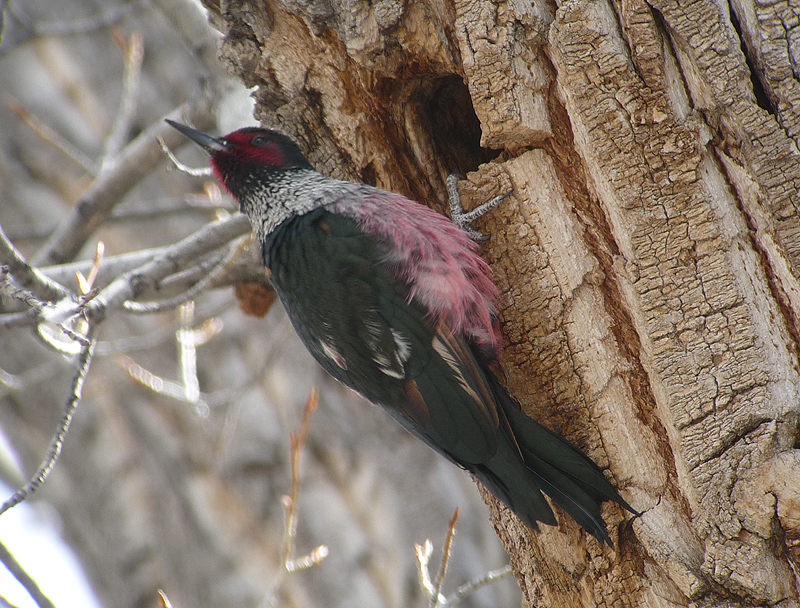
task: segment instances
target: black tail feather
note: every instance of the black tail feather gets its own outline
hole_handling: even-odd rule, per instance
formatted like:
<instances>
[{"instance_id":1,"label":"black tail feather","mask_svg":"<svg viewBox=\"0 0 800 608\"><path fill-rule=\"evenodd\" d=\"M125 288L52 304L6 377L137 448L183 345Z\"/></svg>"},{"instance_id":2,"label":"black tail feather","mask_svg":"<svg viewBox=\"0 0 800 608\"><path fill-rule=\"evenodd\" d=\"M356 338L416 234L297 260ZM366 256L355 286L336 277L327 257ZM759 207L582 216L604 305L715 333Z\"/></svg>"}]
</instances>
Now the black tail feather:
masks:
<instances>
[{"instance_id":1,"label":"black tail feather","mask_svg":"<svg viewBox=\"0 0 800 608\"><path fill-rule=\"evenodd\" d=\"M553 525L555 521L552 511L542 496L543 491L586 530L601 542L613 546L601 513L601 502L613 501L634 514L638 514L619 494L600 469L589 457L567 440L524 414L503 387L497 383L495 393L506 417L509 443L478 477L524 521L535 530L537 521Z\"/></svg>"}]
</instances>

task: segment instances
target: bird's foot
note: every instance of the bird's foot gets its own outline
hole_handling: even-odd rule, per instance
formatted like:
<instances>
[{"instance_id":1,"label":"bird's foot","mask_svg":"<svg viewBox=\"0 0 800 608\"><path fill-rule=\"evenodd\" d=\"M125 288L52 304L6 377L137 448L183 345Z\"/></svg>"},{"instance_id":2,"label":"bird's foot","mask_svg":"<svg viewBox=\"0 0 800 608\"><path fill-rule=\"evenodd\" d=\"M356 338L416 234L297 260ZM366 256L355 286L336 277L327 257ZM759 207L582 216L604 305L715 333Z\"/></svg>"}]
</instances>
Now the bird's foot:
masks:
<instances>
[{"instance_id":1,"label":"bird's foot","mask_svg":"<svg viewBox=\"0 0 800 608\"><path fill-rule=\"evenodd\" d=\"M477 241L486 241L490 237L471 228L471 223L476 219L484 215L496 206L513 192L512 190L496 197L469 212L465 212L463 208L457 186L460 175L456 173L451 173L446 180L451 216L452 221L456 224L472 238Z\"/></svg>"}]
</instances>

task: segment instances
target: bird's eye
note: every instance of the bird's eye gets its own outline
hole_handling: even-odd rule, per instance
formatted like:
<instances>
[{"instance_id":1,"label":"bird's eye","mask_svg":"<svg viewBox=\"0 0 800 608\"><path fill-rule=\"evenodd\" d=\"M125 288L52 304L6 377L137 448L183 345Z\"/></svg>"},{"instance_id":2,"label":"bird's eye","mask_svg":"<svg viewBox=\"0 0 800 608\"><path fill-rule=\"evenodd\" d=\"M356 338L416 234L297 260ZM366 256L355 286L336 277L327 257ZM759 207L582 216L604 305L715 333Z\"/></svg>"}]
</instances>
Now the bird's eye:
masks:
<instances>
[{"instance_id":1,"label":"bird's eye","mask_svg":"<svg viewBox=\"0 0 800 608\"><path fill-rule=\"evenodd\" d=\"M258 146L262 146L266 145L270 143L270 139L268 137L261 135L254 137L251 141L252 144Z\"/></svg>"}]
</instances>

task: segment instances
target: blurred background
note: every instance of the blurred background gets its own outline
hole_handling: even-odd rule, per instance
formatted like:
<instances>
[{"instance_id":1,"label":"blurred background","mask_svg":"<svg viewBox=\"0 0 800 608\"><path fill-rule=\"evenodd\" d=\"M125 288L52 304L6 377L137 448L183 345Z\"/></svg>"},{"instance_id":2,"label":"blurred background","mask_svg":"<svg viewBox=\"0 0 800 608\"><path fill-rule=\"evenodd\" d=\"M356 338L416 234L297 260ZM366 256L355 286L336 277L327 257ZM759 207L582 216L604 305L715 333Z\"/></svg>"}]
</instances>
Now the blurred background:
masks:
<instances>
[{"instance_id":1,"label":"blurred background","mask_svg":"<svg viewBox=\"0 0 800 608\"><path fill-rule=\"evenodd\" d=\"M57 606L156 606L158 589L164 590L176 608L262 605L279 576L284 525L281 501L290 489L290 433L298 431L311 388L318 387L321 401L312 418L303 460L298 516L297 555L324 544L330 553L321 565L288 576L274 599L277 606L405 607L429 605L419 588L413 545L431 539L435 574L449 520L457 506L461 509L444 594L508 562L488 520L488 512L471 478L404 433L388 416L327 378L301 346L278 303L262 319L243 313L230 286L201 293L191 306L148 315L116 313L103 324L82 399L55 470L31 502L0 516L0 538ZM86 191L119 162L119 150L172 111L212 90L211 129L223 133L253 122L248 92L227 76L215 60L216 32L207 25L203 8L189 0L4 0L0 72L0 224L10 240L28 259L43 259L41 248ZM44 459L75 375L76 361L52 349L33 328L4 323L0 324L0 410L2 501L26 481ZM109 218L94 231L76 259L90 261L100 241L106 258L172 244L235 210L206 177L191 177L173 169L163 153L143 175L122 189ZM511 576L470 595L461 606L519 606L522 598ZM34 605L0 566L0 599L21 608ZM176 153L188 165L201 168L208 161L199 150L187 146ZM2 300L4 318L18 310L9 299ZM62 540L75 556L56 548Z\"/></svg>"}]
</instances>

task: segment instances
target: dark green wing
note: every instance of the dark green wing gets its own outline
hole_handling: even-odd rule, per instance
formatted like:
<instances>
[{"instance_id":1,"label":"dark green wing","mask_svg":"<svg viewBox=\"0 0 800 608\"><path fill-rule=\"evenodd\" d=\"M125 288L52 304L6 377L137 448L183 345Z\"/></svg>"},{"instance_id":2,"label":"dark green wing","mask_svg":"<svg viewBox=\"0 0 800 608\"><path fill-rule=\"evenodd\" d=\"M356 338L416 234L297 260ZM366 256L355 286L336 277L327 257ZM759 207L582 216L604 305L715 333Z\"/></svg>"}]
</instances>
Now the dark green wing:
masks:
<instances>
[{"instance_id":1,"label":"dark green wing","mask_svg":"<svg viewBox=\"0 0 800 608\"><path fill-rule=\"evenodd\" d=\"M345 216L318 211L290 220L274 232L265 246L264 258L272 273L272 281L299 335L316 360L335 378L376 404L383 406L409 431L462 466L488 461L497 451L497 412L484 376L467 345L458 337L450 335L447 327L433 327L429 312L410 299L408 286L390 275L382 261L385 257L385 245L372 235L363 232L355 221Z\"/></svg>"}]
</instances>

